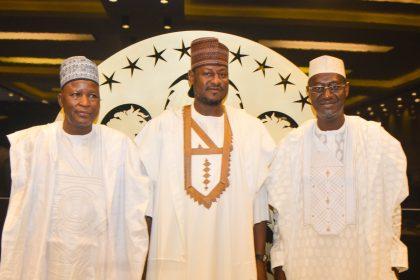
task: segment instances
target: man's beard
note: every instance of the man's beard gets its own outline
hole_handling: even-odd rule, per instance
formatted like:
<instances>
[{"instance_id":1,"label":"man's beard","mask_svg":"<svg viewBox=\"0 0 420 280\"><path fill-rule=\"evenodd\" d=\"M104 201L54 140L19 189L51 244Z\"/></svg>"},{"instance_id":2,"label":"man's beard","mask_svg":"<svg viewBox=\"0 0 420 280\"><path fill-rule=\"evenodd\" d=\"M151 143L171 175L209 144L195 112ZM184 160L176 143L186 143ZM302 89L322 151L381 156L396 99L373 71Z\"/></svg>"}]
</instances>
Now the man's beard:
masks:
<instances>
[{"instance_id":1,"label":"man's beard","mask_svg":"<svg viewBox=\"0 0 420 280\"><path fill-rule=\"evenodd\" d=\"M222 102L222 100L212 100L208 99L205 97L199 97L201 98L197 98L199 99L200 103L211 106L217 106L221 104Z\"/></svg>"},{"instance_id":2,"label":"man's beard","mask_svg":"<svg viewBox=\"0 0 420 280\"><path fill-rule=\"evenodd\" d=\"M200 95L195 97L200 103L210 106L218 106L222 103L224 98L215 100L214 99L210 99L208 98L204 95Z\"/></svg>"}]
</instances>

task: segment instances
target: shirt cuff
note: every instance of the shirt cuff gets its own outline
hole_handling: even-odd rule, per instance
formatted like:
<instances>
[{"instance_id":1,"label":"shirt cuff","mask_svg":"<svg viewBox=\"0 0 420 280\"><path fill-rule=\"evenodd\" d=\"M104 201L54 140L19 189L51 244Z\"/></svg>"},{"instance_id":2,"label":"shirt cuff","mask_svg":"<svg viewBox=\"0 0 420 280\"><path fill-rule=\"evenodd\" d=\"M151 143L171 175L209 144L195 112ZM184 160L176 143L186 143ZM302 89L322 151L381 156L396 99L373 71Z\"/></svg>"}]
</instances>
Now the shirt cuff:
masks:
<instances>
[{"instance_id":1,"label":"shirt cuff","mask_svg":"<svg viewBox=\"0 0 420 280\"><path fill-rule=\"evenodd\" d=\"M150 189L149 198L148 204L146 209L145 212L145 216L148 216L153 218L153 212L154 196L153 189Z\"/></svg>"},{"instance_id":2,"label":"shirt cuff","mask_svg":"<svg viewBox=\"0 0 420 280\"><path fill-rule=\"evenodd\" d=\"M284 266L285 260L284 251L276 250L273 246L270 251L270 259L272 271L275 268L280 266Z\"/></svg>"},{"instance_id":3,"label":"shirt cuff","mask_svg":"<svg viewBox=\"0 0 420 280\"><path fill-rule=\"evenodd\" d=\"M391 251L391 266L397 268L399 272L402 272L408 270L408 254L406 245L402 243L399 239L397 243L393 245L393 247Z\"/></svg>"},{"instance_id":4,"label":"shirt cuff","mask_svg":"<svg viewBox=\"0 0 420 280\"><path fill-rule=\"evenodd\" d=\"M256 195L253 206L253 220L254 224L260 223L260 222L269 220L269 213L268 198L266 189L263 186Z\"/></svg>"}]
</instances>

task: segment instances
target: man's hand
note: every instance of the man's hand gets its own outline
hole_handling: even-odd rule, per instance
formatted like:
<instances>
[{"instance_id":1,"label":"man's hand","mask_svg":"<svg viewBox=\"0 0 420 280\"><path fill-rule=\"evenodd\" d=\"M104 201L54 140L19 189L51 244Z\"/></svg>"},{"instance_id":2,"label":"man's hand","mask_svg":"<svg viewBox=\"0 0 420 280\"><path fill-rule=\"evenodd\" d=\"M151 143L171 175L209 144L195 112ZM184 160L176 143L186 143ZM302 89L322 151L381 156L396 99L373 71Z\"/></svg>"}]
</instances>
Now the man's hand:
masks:
<instances>
[{"instance_id":1,"label":"man's hand","mask_svg":"<svg viewBox=\"0 0 420 280\"><path fill-rule=\"evenodd\" d=\"M264 255L265 253L266 235L266 221L264 221L254 225L253 229L254 237L254 246L256 255ZM266 269L266 261L261 259L256 258L257 274L257 279L260 280L267 280Z\"/></svg>"},{"instance_id":2,"label":"man's hand","mask_svg":"<svg viewBox=\"0 0 420 280\"><path fill-rule=\"evenodd\" d=\"M277 267L275 267L274 270L274 279L277 280L286 280L286 276L281 266Z\"/></svg>"},{"instance_id":3,"label":"man's hand","mask_svg":"<svg viewBox=\"0 0 420 280\"><path fill-rule=\"evenodd\" d=\"M257 280L267 280L266 262L264 262L260 260L257 259L256 261L257 271Z\"/></svg>"}]
</instances>

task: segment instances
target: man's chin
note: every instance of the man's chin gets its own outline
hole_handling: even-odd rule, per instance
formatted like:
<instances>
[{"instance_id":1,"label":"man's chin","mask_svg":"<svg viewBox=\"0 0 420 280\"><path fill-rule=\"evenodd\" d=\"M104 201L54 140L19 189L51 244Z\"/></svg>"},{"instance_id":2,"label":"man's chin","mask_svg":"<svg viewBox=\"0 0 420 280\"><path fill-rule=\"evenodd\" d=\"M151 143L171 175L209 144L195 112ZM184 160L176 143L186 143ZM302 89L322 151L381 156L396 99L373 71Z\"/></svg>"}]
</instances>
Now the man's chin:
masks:
<instances>
[{"instance_id":1,"label":"man's chin","mask_svg":"<svg viewBox=\"0 0 420 280\"><path fill-rule=\"evenodd\" d=\"M208 106L219 106L221 105L223 100L217 99L212 99L202 98L204 99L200 99L199 101L204 104Z\"/></svg>"},{"instance_id":2,"label":"man's chin","mask_svg":"<svg viewBox=\"0 0 420 280\"><path fill-rule=\"evenodd\" d=\"M339 112L333 111L325 111L327 112L322 112L320 115L318 112L318 118L324 119L327 120L332 120L337 118L339 114Z\"/></svg>"},{"instance_id":3,"label":"man's chin","mask_svg":"<svg viewBox=\"0 0 420 280\"><path fill-rule=\"evenodd\" d=\"M73 122L73 124L75 127L82 128L88 128L92 126L93 122L91 121L80 121L78 122Z\"/></svg>"},{"instance_id":4,"label":"man's chin","mask_svg":"<svg viewBox=\"0 0 420 280\"><path fill-rule=\"evenodd\" d=\"M209 101L207 104L207 105L212 106L220 106L222 102L223 101Z\"/></svg>"}]
</instances>

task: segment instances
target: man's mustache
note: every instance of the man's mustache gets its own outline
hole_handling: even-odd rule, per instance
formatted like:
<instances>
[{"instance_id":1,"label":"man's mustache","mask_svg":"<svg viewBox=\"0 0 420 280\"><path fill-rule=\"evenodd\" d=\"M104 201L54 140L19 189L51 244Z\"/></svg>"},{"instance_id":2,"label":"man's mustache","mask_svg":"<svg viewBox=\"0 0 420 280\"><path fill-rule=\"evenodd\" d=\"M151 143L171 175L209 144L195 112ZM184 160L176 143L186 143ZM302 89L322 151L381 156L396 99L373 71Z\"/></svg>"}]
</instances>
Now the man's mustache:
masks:
<instances>
[{"instance_id":1,"label":"man's mustache","mask_svg":"<svg viewBox=\"0 0 420 280\"><path fill-rule=\"evenodd\" d=\"M209 86L205 88L207 89L205 90L220 90L224 89L224 87L218 86Z\"/></svg>"}]
</instances>

